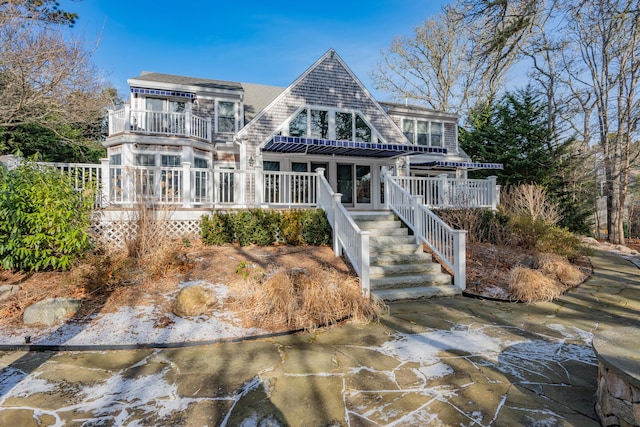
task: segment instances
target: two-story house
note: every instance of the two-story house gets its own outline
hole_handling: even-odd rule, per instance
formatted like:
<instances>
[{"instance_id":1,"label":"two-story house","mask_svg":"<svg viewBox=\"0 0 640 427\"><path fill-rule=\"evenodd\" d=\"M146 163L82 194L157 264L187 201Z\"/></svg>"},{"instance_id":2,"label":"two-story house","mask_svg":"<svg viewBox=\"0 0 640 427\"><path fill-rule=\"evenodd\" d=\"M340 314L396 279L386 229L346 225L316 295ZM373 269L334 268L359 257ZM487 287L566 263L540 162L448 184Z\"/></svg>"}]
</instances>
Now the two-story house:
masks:
<instances>
[{"instance_id":1,"label":"two-story house","mask_svg":"<svg viewBox=\"0 0 640 427\"><path fill-rule=\"evenodd\" d=\"M105 141L111 170L110 203L130 201L141 194L166 202L185 201L184 184L188 181L190 206L271 204L284 201L291 205L307 201L310 196L303 192L296 196L279 194L286 189L290 194L296 184L281 182L269 172L314 172L320 167L334 191L341 193L344 206L359 210L375 210L383 207L382 174L386 171L399 175L433 176L447 174L451 177L465 178L467 169L500 166L473 163L457 144L457 115L416 106L377 101L333 49L329 50L287 88L144 72L129 80L130 100L126 107L110 113L109 134ZM188 180L184 172L190 171Z\"/></svg>"}]
</instances>

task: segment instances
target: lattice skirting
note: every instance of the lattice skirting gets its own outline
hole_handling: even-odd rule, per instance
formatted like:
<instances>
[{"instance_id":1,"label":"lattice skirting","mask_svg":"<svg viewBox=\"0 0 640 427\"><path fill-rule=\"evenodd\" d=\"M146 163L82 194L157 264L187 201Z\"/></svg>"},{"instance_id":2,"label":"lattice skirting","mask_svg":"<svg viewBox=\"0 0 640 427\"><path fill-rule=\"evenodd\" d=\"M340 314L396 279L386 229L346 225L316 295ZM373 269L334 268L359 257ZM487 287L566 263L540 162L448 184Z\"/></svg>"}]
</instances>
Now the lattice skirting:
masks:
<instances>
[{"instance_id":1,"label":"lattice skirting","mask_svg":"<svg viewBox=\"0 0 640 427\"><path fill-rule=\"evenodd\" d=\"M91 230L93 238L96 242L112 248L121 248L125 247L127 242L133 240L136 236L138 228L138 221L124 219L116 220L94 219L91 223ZM159 219L157 220L152 220L149 225L154 236L160 237L179 238L194 238L200 236L201 226L201 221L198 219L183 220L175 219Z\"/></svg>"}]
</instances>

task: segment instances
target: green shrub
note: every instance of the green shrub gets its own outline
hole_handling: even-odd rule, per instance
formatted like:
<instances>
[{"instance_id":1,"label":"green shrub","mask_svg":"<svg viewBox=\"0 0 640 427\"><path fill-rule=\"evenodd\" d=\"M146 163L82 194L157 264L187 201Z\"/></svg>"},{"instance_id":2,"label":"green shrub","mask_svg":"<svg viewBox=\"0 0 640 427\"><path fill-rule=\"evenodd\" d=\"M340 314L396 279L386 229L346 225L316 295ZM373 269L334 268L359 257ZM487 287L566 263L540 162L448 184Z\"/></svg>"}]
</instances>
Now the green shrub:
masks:
<instances>
[{"instance_id":1,"label":"green shrub","mask_svg":"<svg viewBox=\"0 0 640 427\"><path fill-rule=\"evenodd\" d=\"M304 211L298 210L284 211L280 217L280 238L286 243L292 245L299 245L303 244L302 233L302 219Z\"/></svg>"},{"instance_id":2,"label":"green shrub","mask_svg":"<svg viewBox=\"0 0 640 427\"><path fill-rule=\"evenodd\" d=\"M321 245L328 244L331 238L331 228L324 211L320 209L314 210L305 210L301 219L302 224L302 228L301 232L302 236L302 243L310 245Z\"/></svg>"},{"instance_id":3,"label":"green shrub","mask_svg":"<svg viewBox=\"0 0 640 427\"><path fill-rule=\"evenodd\" d=\"M205 244L216 245L235 242L243 246L251 244L263 246L270 245L278 241L293 245L318 245L327 244L331 237L331 229L323 210L280 211L253 209L226 214L220 213L214 213L210 216L206 215L202 217L201 232L202 239Z\"/></svg>"},{"instance_id":4,"label":"green shrub","mask_svg":"<svg viewBox=\"0 0 640 427\"><path fill-rule=\"evenodd\" d=\"M233 237L231 223L229 214L215 212L210 216L205 214L202 218L201 229L201 236L204 243L208 245L220 245L233 242Z\"/></svg>"},{"instance_id":5,"label":"green shrub","mask_svg":"<svg viewBox=\"0 0 640 427\"><path fill-rule=\"evenodd\" d=\"M75 190L72 179L53 168L40 168L32 162L26 162L10 172L0 168L0 264L4 269L11 270L15 269L31 271L50 270L62 270L70 268L75 260L90 246L88 231L92 206L94 198L89 192L81 193Z\"/></svg>"},{"instance_id":6,"label":"green shrub","mask_svg":"<svg viewBox=\"0 0 640 427\"><path fill-rule=\"evenodd\" d=\"M581 256L588 255L590 254L589 249L582 244L579 238L570 231L568 229L557 226L551 226L546 229L544 234L539 238L536 244L536 249L541 252L550 252L565 257L570 260L573 260Z\"/></svg>"}]
</instances>

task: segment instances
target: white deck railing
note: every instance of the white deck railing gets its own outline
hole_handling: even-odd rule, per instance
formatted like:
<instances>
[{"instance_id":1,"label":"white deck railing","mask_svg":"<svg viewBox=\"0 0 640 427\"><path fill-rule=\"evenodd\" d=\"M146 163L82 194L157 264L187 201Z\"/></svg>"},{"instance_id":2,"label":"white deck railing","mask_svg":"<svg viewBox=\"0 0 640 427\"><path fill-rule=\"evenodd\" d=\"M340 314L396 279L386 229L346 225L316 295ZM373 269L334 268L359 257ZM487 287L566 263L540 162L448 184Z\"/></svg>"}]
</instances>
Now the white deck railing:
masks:
<instances>
[{"instance_id":1,"label":"white deck railing","mask_svg":"<svg viewBox=\"0 0 640 427\"><path fill-rule=\"evenodd\" d=\"M147 110L142 110L132 109L126 105L124 109L109 111L109 136L121 133L136 133L191 137L211 142L212 132L212 122L211 118L202 118L195 115L190 112L173 113Z\"/></svg>"},{"instance_id":2,"label":"white deck railing","mask_svg":"<svg viewBox=\"0 0 640 427\"><path fill-rule=\"evenodd\" d=\"M318 169L318 191L318 206L326 212L328 220L333 229L333 245L335 256L341 256L343 252L360 278L360 283L363 295L369 298L370 294L370 280L369 276L370 262L369 246L370 236L370 232L361 230L349 214L341 201L342 194L334 192L323 174L324 169Z\"/></svg>"},{"instance_id":3,"label":"white deck railing","mask_svg":"<svg viewBox=\"0 0 640 427\"><path fill-rule=\"evenodd\" d=\"M426 206L430 208L489 208L495 210L499 203L499 193L497 189L495 176L484 179L464 179L448 178L446 174L434 178L394 176L393 180L402 188L414 196L422 196Z\"/></svg>"},{"instance_id":4,"label":"white deck railing","mask_svg":"<svg viewBox=\"0 0 640 427\"><path fill-rule=\"evenodd\" d=\"M52 167L60 171L71 178L77 191L91 190L95 192L95 197L94 206L98 207L102 206L102 195L100 190L102 183L102 169L100 164L70 163L42 162L37 162L38 165L46 167Z\"/></svg>"},{"instance_id":5,"label":"white deck railing","mask_svg":"<svg viewBox=\"0 0 640 427\"><path fill-rule=\"evenodd\" d=\"M423 196L414 196L396 182L396 177L384 176L385 202L388 206L408 227L412 229L416 238L416 243L420 244L425 243L454 276L454 285L461 291L466 288L466 248L465 243L466 231L453 229L432 212L423 202Z\"/></svg>"}]
</instances>

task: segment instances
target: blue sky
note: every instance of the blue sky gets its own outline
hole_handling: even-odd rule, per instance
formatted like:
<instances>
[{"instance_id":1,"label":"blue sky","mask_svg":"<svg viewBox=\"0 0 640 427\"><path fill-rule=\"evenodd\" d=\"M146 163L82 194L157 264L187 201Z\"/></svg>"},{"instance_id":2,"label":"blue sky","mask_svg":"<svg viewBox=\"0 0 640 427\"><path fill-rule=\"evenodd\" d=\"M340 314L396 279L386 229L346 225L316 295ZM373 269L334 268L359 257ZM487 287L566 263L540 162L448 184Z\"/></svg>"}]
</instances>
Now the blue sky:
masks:
<instances>
[{"instance_id":1,"label":"blue sky","mask_svg":"<svg viewBox=\"0 0 640 427\"><path fill-rule=\"evenodd\" d=\"M95 63L105 74L106 78L122 95L127 93L127 78L136 77L142 70L197 77L284 86L289 84L330 48L334 48L366 86L380 100L389 99L389 95L376 92L368 74L380 60L380 51L388 47L395 36L408 35L428 17L439 13L444 0L372 0L368 1L326 0L319 2L293 1L174 1L60 0L61 9L79 13L79 19L72 32L86 40L100 41L94 56Z\"/></svg>"}]
</instances>

